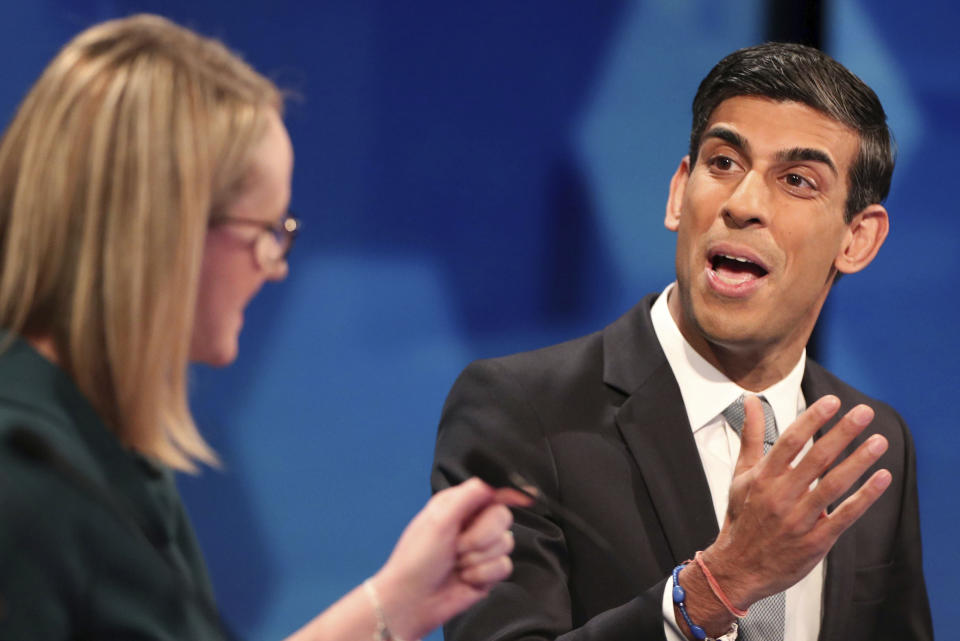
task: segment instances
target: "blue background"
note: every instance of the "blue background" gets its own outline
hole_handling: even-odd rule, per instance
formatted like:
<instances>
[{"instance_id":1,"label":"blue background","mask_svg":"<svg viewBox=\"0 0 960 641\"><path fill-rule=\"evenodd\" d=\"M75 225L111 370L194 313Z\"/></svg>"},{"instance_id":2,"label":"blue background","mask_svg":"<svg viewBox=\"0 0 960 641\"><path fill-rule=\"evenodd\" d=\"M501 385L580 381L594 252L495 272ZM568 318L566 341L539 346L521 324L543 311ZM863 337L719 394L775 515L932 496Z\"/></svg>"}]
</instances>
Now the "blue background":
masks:
<instances>
[{"instance_id":1,"label":"blue background","mask_svg":"<svg viewBox=\"0 0 960 641\"><path fill-rule=\"evenodd\" d=\"M598 329L672 278L674 238L661 226L668 180L686 149L690 102L700 78L730 50L764 40L764 2L753 0L715 4L661 0L451 2L352 0L308 3L71 1L49 0L0 6L0 115L8 120L21 96L62 43L92 22L137 11L156 11L222 40L299 97L290 102L286 119L296 148L293 206L306 223L285 284L267 286L248 311L239 360L231 369L194 371L193 406L202 428L224 457L225 469L182 480L182 489L204 546L225 616L240 634L253 639L280 639L380 567L404 525L428 497L428 476L438 412L454 376L472 359L532 348ZM918 450L925 563L938 637L957 619L960 558L952 536L958 513L956 389L958 245L960 224L956 203L960 100L960 9L955 2L835 0L827 12L826 49L874 87L886 106L901 151L890 200L892 235L870 269L840 282L825 311L819 334L821 360L859 388L896 406L913 427Z\"/></svg>"}]
</instances>

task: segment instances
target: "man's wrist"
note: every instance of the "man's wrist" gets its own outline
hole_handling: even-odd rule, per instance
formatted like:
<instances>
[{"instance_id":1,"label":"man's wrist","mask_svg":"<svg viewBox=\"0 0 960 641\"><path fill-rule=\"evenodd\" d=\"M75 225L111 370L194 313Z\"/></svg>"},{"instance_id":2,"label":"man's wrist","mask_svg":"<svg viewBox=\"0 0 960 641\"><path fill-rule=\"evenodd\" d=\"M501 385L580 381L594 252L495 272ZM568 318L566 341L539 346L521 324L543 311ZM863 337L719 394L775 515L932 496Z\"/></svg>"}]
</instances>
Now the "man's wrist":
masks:
<instances>
[{"instance_id":1,"label":"man's wrist","mask_svg":"<svg viewBox=\"0 0 960 641\"><path fill-rule=\"evenodd\" d=\"M700 553L702 562L709 567L715 581L721 586L730 604L739 610L746 610L760 597L754 597L751 587L746 579L742 564L725 562L724 558L736 558L736 555L726 555L717 550L718 541ZM700 572L705 582L707 578Z\"/></svg>"},{"instance_id":2,"label":"man's wrist","mask_svg":"<svg viewBox=\"0 0 960 641\"><path fill-rule=\"evenodd\" d=\"M723 639L736 638L736 620L716 598L711 590L706 578L696 564L690 562L678 572L675 587L680 586L684 593L684 605L690 620L703 629L708 639ZM696 638L682 615L679 607L676 603L674 609L676 623L686 637L695 641ZM729 636L732 631L733 637Z\"/></svg>"}]
</instances>

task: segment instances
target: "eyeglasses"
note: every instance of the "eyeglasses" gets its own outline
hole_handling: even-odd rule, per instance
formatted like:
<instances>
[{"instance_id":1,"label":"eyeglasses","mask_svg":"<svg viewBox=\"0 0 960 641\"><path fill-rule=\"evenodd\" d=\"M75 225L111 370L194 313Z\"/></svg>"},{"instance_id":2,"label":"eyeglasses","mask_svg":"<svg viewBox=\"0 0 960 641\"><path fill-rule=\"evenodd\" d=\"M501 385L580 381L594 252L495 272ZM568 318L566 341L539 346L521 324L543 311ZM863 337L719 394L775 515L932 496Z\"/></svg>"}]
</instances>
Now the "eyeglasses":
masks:
<instances>
[{"instance_id":1,"label":"eyeglasses","mask_svg":"<svg viewBox=\"0 0 960 641\"><path fill-rule=\"evenodd\" d=\"M243 225L260 228L261 232L256 238L253 245L256 259L261 268L268 268L276 266L285 261L293 245L295 239L301 227L301 221L289 212L284 218L274 223L267 221L239 217L225 216L214 218L209 223L210 228L226 225Z\"/></svg>"}]
</instances>

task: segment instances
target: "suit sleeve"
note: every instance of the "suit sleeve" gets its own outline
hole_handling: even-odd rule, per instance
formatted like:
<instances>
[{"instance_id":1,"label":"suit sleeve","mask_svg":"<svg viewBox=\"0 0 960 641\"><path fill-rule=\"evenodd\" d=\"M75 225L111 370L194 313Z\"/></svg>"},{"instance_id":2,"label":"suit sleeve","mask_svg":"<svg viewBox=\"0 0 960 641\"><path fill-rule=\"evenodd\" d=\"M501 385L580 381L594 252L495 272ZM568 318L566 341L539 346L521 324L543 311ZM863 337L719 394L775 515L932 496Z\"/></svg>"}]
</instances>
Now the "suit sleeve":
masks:
<instances>
[{"instance_id":1,"label":"suit sleeve","mask_svg":"<svg viewBox=\"0 0 960 641\"><path fill-rule=\"evenodd\" d=\"M902 497L900 517L890 568L887 574L888 585L885 602L879 610L881 617L877 623L878 639L885 641L933 641L932 622L923 572L919 518L916 460L914 445L909 431L901 418L897 417L903 436L903 452Z\"/></svg>"},{"instance_id":2,"label":"suit sleeve","mask_svg":"<svg viewBox=\"0 0 960 641\"><path fill-rule=\"evenodd\" d=\"M494 587L487 598L445 626L445 638L449 641L514 641L530 639L561 639L565 641L664 641L664 623L661 607L666 578L621 605L585 620L570 595L571 570L563 526L543 510L534 508L515 509L514 533L516 546L513 558L515 569L510 579ZM435 492L451 483L436 466L439 461L458 463L475 446L496 454L507 466L519 470L549 496L559 497L560 474L551 451L550 441L530 394L501 361L480 361L468 367L453 386L443 410L437 440L432 485Z\"/></svg>"}]
</instances>

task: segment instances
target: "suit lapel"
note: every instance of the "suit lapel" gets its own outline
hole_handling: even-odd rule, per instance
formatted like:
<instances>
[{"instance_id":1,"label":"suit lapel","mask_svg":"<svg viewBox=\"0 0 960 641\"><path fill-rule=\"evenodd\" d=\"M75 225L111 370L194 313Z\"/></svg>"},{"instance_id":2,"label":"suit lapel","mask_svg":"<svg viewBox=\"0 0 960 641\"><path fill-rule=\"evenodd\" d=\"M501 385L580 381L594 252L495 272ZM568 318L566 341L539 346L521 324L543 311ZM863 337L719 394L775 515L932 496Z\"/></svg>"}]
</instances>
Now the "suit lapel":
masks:
<instances>
[{"instance_id":1,"label":"suit lapel","mask_svg":"<svg viewBox=\"0 0 960 641\"><path fill-rule=\"evenodd\" d=\"M655 336L649 314L655 296L650 296L604 331L604 375L606 383L628 395L616 415L617 426L640 470L675 562L689 558L696 550L705 548L716 537L718 530L709 488L687 417L678 384Z\"/></svg>"},{"instance_id":2,"label":"suit lapel","mask_svg":"<svg viewBox=\"0 0 960 641\"><path fill-rule=\"evenodd\" d=\"M624 404L616 418L618 427L640 470L674 558L675 562L690 558L695 551L705 548L717 536L718 528L709 489L683 405L679 390L668 364L664 362L659 375L650 378L648 383L637 389Z\"/></svg>"},{"instance_id":3,"label":"suit lapel","mask_svg":"<svg viewBox=\"0 0 960 641\"><path fill-rule=\"evenodd\" d=\"M847 637L844 627L852 604L852 597L855 574L855 540L849 530L840 536L827 556L823 601L823 615L819 637L819 641L841 641ZM802 383L802 390L808 406L824 395L837 393L830 385L821 368L808 358ZM819 438L833 427L845 411L850 409L845 403L838 415L819 430L814 438ZM849 491L828 508L832 510L850 495ZM856 448L851 445L838 460L843 460Z\"/></svg>"}]
</instances>

